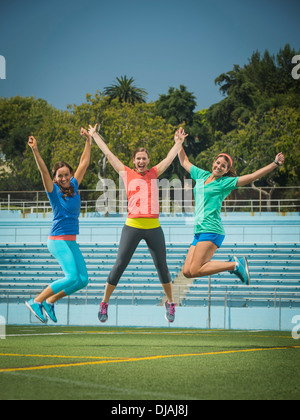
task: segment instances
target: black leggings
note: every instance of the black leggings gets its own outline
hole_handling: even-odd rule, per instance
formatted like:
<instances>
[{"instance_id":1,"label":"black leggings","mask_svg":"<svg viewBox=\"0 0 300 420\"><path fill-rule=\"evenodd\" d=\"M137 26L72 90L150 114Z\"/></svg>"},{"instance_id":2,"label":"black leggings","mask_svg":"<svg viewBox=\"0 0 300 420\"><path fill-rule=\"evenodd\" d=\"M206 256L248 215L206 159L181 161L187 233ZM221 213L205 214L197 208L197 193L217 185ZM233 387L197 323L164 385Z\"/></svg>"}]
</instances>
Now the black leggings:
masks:
<instances>
[{"instance_id":1,"label":"black leggings","mask_svg":"<svg viewBox=\"0 0 300 420\"><path fill-rule=\"evenodd\" d=\"M107 282L112 285L116 286L129 263L140 241L143 239L145 240L149 249L159 276L160 282L166 284L172 281L167 265L166 258L166 250L164 234L161 227L150 229L141 229L130 227L125 225L122 230L118 252L117 259L108 277Z\"/></svg>"}]
</instances>

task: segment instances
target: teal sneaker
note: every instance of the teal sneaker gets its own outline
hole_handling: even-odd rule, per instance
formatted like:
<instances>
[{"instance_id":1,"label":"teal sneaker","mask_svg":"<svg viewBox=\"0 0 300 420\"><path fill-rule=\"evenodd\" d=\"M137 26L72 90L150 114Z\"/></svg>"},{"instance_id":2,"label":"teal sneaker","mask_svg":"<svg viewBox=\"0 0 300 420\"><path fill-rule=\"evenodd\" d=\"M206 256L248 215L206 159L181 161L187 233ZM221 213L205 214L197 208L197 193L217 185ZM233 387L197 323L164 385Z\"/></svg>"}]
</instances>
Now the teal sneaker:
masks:
<instances>
[{"instance_id":1,"label":"teal sneaker","mask_svg":"<svg viewBox=\"0 0 300 420\"><path fill-rule=\"evenodd\" d=\"M166 320L171 323L174 322L175 318L175 308L176 304L175 303L171 303L171 305L167 300L165 303L165 307L166 311L165 316Z\"/></svg>"},{"instance_id":2,"label":"teal sneaker","mask_svg":"<svg viewBox=\"0 0 300 420\"><path fill-rule=\"evenodd\" d=\"M45 301L43 303L44 312L45 311L47 316L54 322L57 323L57 320L54 309L54 304L50 304Z\"/></svg>"},{"instance_id":3,"label":"teal sneaker","mask_svg":"<svg viewBox=\"0 0 300 420\"><path fill-rule=\"evenodd\" d=\"M239 277L242 282L248 285L250 284L250 277L247 259L245 257L239 258L235 256L232 256L229 261L232 262L232 261L236 262L236 266L235 270L229 272L232 274L234 274Z\"/></svg>"},{"instance_id":4,"label":"teal sneaker","mask_svg":"<svg viewBox=\"0 0 300 420\"><path fill-rule=\"evenodd\" d=\"M43 313L43 304L34 302L34 300L33 298L28 301L25 302L25 303L28 308L41 322L46 323L47 323L47 319L45 317Z\"/></svg>"}]
</instances>

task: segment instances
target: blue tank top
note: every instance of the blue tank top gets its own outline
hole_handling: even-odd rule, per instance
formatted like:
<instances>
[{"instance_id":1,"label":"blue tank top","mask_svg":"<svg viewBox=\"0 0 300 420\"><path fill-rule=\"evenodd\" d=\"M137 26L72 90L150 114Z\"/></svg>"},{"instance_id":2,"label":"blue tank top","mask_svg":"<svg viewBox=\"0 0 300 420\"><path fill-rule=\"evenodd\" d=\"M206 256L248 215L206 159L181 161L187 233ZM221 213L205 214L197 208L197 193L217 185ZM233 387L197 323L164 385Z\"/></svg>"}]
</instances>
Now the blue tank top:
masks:
<instances>
[{"instance_id":1,"label":"blue tank top","mask_svg":"<svg viewBox=\"0 0 300 420\"><path fill-rule=\"evenodd\" d=\"M79 219L81 204L80 196L78 192L78 182L73 176L69 184L74 187L74 196L68 197L63 198L63 193L60 189L59 186L54 183L54 187L52 193L46 192L50 202L53 212L53 224L49 236L70 235L75 235L79 233Z\"/></svg>"}]
</instances>

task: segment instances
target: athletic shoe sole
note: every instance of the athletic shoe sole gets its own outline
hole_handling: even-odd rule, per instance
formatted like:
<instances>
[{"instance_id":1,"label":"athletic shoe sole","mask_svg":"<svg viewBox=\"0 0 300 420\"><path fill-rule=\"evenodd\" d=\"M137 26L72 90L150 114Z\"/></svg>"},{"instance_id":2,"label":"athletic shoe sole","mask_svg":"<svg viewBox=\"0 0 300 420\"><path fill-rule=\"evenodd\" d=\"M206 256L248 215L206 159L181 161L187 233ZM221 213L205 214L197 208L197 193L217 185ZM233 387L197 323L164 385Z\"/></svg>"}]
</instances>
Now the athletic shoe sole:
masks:
<instances>
[{"instance_id":1,"label":"athletic shoe sole","mask_svg":"<svg viewBox=\"0 0 300 420\"><path fill-rule=\"evenodd\" d=\"M25 304L30 311L43 323L46 324L47 322L47 320L45 320L41 319L33 309L28 303L26 300Z\"/></svg>"},{"instance_id":2,"label":"athletic shoe sole","mask_svg":"<svg viewBox=\"0 0 300 420\"><path fill-rule=\"evenodd\" d=\"M250 285L250 275L249 271L248 262L246 257L244 257L245 262L245 266L247 277L247 282L244 284Z\"/></svg>"},{"instance_id":3,"label":"athletic shoe sole","mask_svg":"<svg viewBox=\"0 0 300 420\"><path fill-rule=\"evenodd\" d=\"M235 270L230 271L230 274L234 274L238 277L239 277L241 281L245 284L250 285L250 276L248 262L246 257L243 257L245 264L243 265L245 269L247 277L246 282L244 278L240 278L242 277L238 274L242 274L240 273L236 273ZM232 256L229 261L232 262L239 262L240 265L242 263L237 260L239 260L236 256Z\"/></svg>"},{"instance_id":4,"label":"athletic shoe sole","mask_svg":"<svg viewBox=\"0 0 300 420\"><path fill-rule=\"evenodd\" d=\"M44 312L47 318L54 322L55 323L57 323L57 319L55 319L49 314L48 313L46 309L44 307Z\"/></svg>"},{"instance_id":5,"label":"athletic shoe sole","mask_svg":"<svg viewBox=\"0 0 300 420\"><path fill-rule=\"evenodd\" d=\"M105 323L108 319L108 317L107 317L104 319L101 317L104 316L100 314L102 313L98 313L98 318L101 323Z\"/></svg>"}]
</instances>

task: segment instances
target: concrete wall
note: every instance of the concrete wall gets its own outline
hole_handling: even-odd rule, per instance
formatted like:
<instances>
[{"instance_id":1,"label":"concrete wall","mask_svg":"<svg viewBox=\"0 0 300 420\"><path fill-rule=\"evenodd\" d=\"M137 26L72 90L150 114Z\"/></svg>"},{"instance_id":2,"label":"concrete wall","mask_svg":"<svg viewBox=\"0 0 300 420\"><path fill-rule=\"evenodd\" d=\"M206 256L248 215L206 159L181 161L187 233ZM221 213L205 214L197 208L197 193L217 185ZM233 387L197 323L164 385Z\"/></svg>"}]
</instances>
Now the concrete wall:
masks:
<instances>
[{"instance_id":1,"label":"concrete wall","mask_svg":"<svg viewBox=\"0 0 300 420\"><path fill-rule=\"evenodd\" d=\"M56 304L56 313L58 320L58 325L83 326L99 326L99 328L112 326L127 327L163 327L196 328L205 329L209 327L208 318L208 307L176 307L176 318L174 324L169 324L164 317L164 307L143 305L139 306L129 305L117 305L113 304L109 306L109 319L105 324L101 324L97 317L99 305L77 305L73 304L69 305L65 302ZM278 330L291 331L295 324L293 324L293 318L300 315L300 309L280 308L232 308L216 307L212 306L210 313L210 329L259 330ZM6 321L7 325L42 325L27 308L24 303L14 303L12 304L0 303L0 314ZM56 325L52 321L48 321L48 325Z\"/></svg>"}]
</instances>

